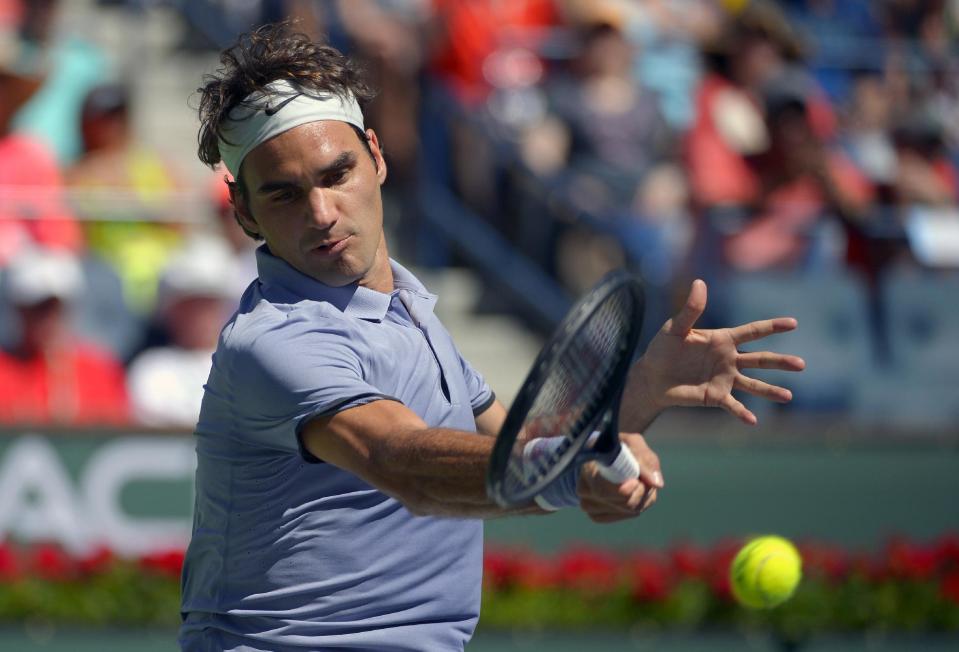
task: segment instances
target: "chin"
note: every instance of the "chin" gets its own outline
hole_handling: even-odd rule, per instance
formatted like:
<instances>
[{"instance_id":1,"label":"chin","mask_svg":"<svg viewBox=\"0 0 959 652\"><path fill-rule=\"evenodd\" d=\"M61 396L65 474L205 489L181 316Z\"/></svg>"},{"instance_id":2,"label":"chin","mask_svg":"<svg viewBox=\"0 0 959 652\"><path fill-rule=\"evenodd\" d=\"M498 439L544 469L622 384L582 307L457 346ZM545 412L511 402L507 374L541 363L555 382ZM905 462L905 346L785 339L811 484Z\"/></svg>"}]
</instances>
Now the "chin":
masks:
<instances>
[{"instance_id":1,"label":"chin","mask_svg":"<svg viewBox=\"0 0 959 652\"><path fill-rule=\"evenodd\" d=\"M327 268L323 270L319 270L315 277L325 284L334 287L342 287L359 281L364 277L365 273L360 265L353 264L349 261L339 261L331 268Z\"/></svg>"}]
</instances>

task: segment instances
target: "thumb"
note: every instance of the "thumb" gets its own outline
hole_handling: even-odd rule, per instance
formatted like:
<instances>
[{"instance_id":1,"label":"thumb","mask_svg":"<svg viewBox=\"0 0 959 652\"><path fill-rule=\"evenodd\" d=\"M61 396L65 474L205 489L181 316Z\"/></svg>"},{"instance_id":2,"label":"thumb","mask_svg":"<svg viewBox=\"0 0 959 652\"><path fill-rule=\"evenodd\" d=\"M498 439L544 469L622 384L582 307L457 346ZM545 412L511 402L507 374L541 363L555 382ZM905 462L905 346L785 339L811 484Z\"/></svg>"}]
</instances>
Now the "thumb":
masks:
<instances>
[{"instance_id":1,"label":"thumb","mask_svg":"<svg viewBox=\"0 0 959 652\"><path fill-rule=\"evenodd\" d=\"M707 301L707 285L700 279L696 279L692 284L686 303L680 310L666 325L665 329L667 334L685 337L690 331L705 309Z\"/></svg>"},{"instance_id":2,"label":"thumb","mask_svg":"<svg viewBox=\"0 0 959 652\"><path fill-rule=\"evenodd\" d=\"M654 487L660 489L664 488L664 479L657 460L655 464L642 464L639 478L641 482L647 486Z\"/></svg>"}]
</instances>

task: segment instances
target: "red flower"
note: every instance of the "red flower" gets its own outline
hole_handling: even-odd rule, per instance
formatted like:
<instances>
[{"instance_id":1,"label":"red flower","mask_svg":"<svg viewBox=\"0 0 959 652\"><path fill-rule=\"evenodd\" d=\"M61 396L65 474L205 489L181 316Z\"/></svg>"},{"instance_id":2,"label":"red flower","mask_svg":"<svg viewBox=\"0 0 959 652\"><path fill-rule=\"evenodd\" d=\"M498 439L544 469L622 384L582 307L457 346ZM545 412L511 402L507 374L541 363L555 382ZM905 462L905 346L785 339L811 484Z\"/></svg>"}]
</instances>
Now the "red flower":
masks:
<instances>
[{"instance_id":1,"label":"red flower","mask_svg":"<svg viewBox=\"0 0 959 652\"><path fill-rule=\"evenodd\" d=\"M629 565L631 572L633 598L638 601L645 602L658 601L666 598L671 592L673 585L673 579L671 570L662 556L645 553L640 553L631 556Z\"/></svg>"},{"instance_id":2,"label":"red flower","mask_svg":"<svg viewBox=\"0 0 959 652\"><path fill-rule=\"evenodd\" d=\"M861 575L871 582L876 583L880 583L886 581L890 576L890 570L886 559L865 553L860 552L852 555L850 559L850 568L855 572Z\"/></svg>"},{"instance_id":3,"label":"red flower","mask_svg":"<svg viewBox=\"0 0 959 652\"><path fill-rule=\"evenodd\" d=\"M959 569L959 534L953 533L949 533L940 538L934 549L934 554L936 558L936 562L939 569Z\"/></svg>"},{"instance_id":4,"label":"red flower","mask_svg":"<svg viewBox=\"0 0 959 652\"><path fill-rule=\"evenodd\" d=\"M157 552L147 554L140 559L140 563L143 568L167 575L171 577L179 578L181 574L185 554L183 550L169 550Z\"/></svg>"},{"instance_id":5,"label":"red flower","mask_svg":"<svg viewBox=\"0 0 959 652\"><path fill-rule=\"evenodd\" d=\"M44 579L58 581L69 579L75 570L72 561L60 547L53 544L40 544L33 548L30 555L28 565L32 572Z\"/></svg>"},{"instance_id":6,"label":"red flower","mask_svg":"<svg viewBox=\"0 0 959 652\"><path fill-rule=\"evenodd\" d=\"M77 568L82 575L88 576L103 573L114 563L115 557L112 551L106 546L99 546L92 551L77 559Z\"/></svg>"},{"instance_id":7,"label":"red flower","mask_svg":"<svg viewBox=\"0 0 959 652\"><path fill-rule=\"evenodd\" d=\"M484 582L488 587L499 590L508 588L515 582L518 574L517 558L515 554L505 550L487 550L484 555Z\"/></svg>"},{"instance_id":8,"label":"red flower","mask_svg":"<svg viewBox=\"0 0 959 652\"><path fill-rule=\"evenodd\" d=\"M579 591L591 594L611 593L619 583L619 564L617 558L610 552L598 549L576 548L565 553L558 559L558 568L560 580L564 586Z\"/></svg>"},{"instance_id":9,"label":"red flower","mask_svg":"<svg viewBox=\"0 0 959 652\"><path fill-rule=\"evenodd\" d=\"M804 543L799 546L800 553L803 561L803 570L804 574L821 576L833 582L843 581L850 573L852 564L847 553L838 547L825 544L816 544Z\"/></svg>"},{"instance_id":10,"label":"red flower","mask_svg":"<svg viewBox=\"0 0 959 652\"><path fill-rule=\"evenodd\" d=\"M704 550L688 543L681 543L671 548L670 557L673 569L679 577L689 579L697 579L705 577L708 573L709 565L709 556Z\"/></svg>"},{"instance_id":11,"label":"red flower","mask_svg":"<svg viewBox=\"0 0 959 652\"><path fill-rule=\"evenodd\" d=\"M940 586L941 592L944 597L958 605L959 605L959 570L954 570L947 574L942 580Z\"/></svg>"},{"instance_id":12,"label":"red flower","mask_svg":"<svg viewBox=\"0 0 959 652\"><path fill-rule=\"evenodd\" d=\"M743 544L740 540L727 540L719 543L713 548L710 555L708 580L714 595L723 600L732 600L732 593L730 584L729 569L734 558Z\"/></svg>"},{"instance_id":13,"label":"red flower","mask_svg":"<svg viewBox=\"0 0 959 652\"><path fill-rule=\"evenodd\" d=\"M516 574L516 583L520 588L530 590L544 590L556 588L560 583L559 575L555 564L550 561L532 554L526 554L517 559Z\"/></svg>"},{"instance_id":14,"label":"red flower","mask_svg":"<svg viewBox=\"0 0 959 652\"><path fill-rule=\"evenodd\" d=\"M0 581L11 581L16 579L20 574L20 565L14 551L4 542L0 541Z\"/></svg>"},{"instance_id":15,"label":"red flower","mask_svg":"<svg viewBox=\"0 0 959 652\"><path fill-rule=\"evenodd\" d=\"M905 579L924 581L934 576L937 568L937 558L935 550L897 538L893 540L887 545L886 553L889 569L893 576Z\"/></svg>"}]
</instances>

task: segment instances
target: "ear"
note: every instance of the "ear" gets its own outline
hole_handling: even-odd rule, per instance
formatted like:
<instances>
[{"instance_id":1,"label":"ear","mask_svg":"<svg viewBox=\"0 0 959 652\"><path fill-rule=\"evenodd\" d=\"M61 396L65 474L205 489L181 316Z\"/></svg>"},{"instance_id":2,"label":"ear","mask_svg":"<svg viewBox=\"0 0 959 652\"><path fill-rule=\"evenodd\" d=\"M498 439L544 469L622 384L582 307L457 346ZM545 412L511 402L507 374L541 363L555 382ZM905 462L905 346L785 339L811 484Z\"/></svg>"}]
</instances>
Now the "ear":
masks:
<instances>
[{"instance_id":1,"label":"ear","mask_svg":"<svg viewBox=\"0 0 959 652\"><path fill-rule=\"evenodd\" d=\"M234 213L239 223L247 232L260 235L258 225L249 208L243 194L239 189L237 182L227 180L226 182L229 190L230 200L234 208Z\"/></svg>"},{"instance_id":2,"label":"ear","mask_svg":"<svg viewBox=\"0 0 959 652\"><path fill-rule=\"evenodd\" d=\"M382 150L375 132L371 129L367 129L366 133L374 159L376 164L377 176L380 186L384 183L387 177L387 168L385 160L383 156Z\"/></svg>"}]
</instances>

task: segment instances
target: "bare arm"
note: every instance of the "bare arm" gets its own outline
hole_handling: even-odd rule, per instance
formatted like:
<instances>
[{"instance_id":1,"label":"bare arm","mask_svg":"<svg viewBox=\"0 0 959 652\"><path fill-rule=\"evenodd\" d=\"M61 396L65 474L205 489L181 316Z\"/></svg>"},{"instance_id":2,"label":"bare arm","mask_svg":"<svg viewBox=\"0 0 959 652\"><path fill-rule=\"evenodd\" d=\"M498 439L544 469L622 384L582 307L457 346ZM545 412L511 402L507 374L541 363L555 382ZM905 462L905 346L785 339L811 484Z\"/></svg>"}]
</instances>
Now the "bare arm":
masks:
<instances>
[{"instance_id":1,"label":"bare arm","mask_svg":"<svg viewBox=\"0 0 959 652\"><path fill-rule=\"evenodd\" d=\"M495 440L464 431L429 427L415 414L400 402L381 400L325 417L315 418L306 425L302 433L303 445L316 457L351 472L401 502L414 514L472 518L482 518L512 514L545 513L535 506L505 511L488 499L484 488L488 460ZM496 433L505 411L499 403L495 403L477 418L477 425L486 434L489 427Z\"/></svg>"},{"instance_id":2,"label":"bare arm","mask_svg":"<svg viewBox=\"0 0 959 652\"><path fill-rule=\"evenodd\" d=\"M475 421L478 432L489 437L496 437L499 433L505 420L507 412L505 407L501 404L499 400L495 400L487 409L476 417Z\"/></svg>"},{"instance_id":3,"label":"bare arm","mask_svg":"<svg viewBox=\"0 0 959 652\"><path fill-rule=\"evenodd\" d=\"M380 400L308 422L301 435L305 448L318 458L351 472L401 502L414 514L466 518L486 518L514 514L547 514L535 505L506 510L490 501L484 488L489 457L495 440L493 436L479 436L474 433L450 429L430 428L411 410L396 401ZM593 465L587 465L579 491L583 509L594 521L609 522L635 517L656 499L648 500L647 479L631 479L618 486L598 479ZM477 427L483 435L497 434L507 413L502 405L497 402L477 417ZM659 469L658 460L639 435L627 436L631 447L650 473Z\"/></svg>"}]
</instances>

